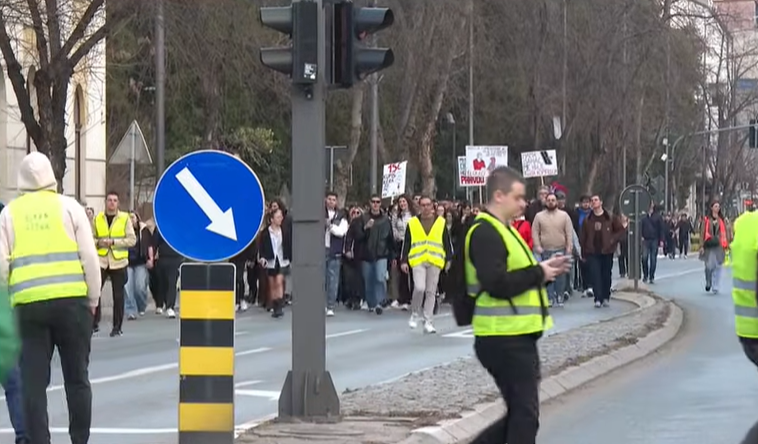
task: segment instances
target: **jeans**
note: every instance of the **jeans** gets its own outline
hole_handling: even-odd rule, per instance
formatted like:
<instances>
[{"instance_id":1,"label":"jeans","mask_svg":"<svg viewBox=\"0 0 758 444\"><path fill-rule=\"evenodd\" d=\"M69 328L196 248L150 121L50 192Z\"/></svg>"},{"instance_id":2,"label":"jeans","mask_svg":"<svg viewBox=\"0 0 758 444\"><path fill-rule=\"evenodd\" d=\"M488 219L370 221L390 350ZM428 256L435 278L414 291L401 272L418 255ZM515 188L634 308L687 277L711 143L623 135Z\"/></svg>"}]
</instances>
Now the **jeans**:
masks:
<instances>
[{"instance_id":1,"label":"jeans","mask_svg":"<svg viewBox=\"0 0 758 444\"><path fill-rule=\"evenodd\" d=\"M506 336L476 337L474 345L477 358L493 378L507 407L507 411L504 417L493 423L471 442L471 444L535 444L539 425L539 401L540 361L536 338L529 335L522 336Z\"/></svg>"},{"instance_id":2,"label":"jeans","mask_svg":"<svg viewBox=\"0 0 758 444\"><path fill-rule=\"evenodd\" d=\"M645 280L649 279L654 281L657 264L657 259L659 242L656 240L646 240L648 239L642 241L642 252L641 250L643 279Z\"/></svg>"},{"instance_id":3,"label":"jeans","mask_svg":"<svg viewBox=\"0 0 758 444\"><path fill-rule=\"evenodd\" d=\"M141 265L129 266L127 269L128 278L125 287L125 311L127 316L135 316L139 313L145 313L147 306L148 272L146 265Z\"/></svg>"},{"instance_id":4,"label":"jeans","mask_svg":"<svg viewBox=\"0 0 758 444\"><path fill-rule=\"evenodd\" d=\"M5 392L6 402L11 423L15 432L16 439L16 443L23 443L27 438L25 431L25 425L23 407L22 387L20 370L17 366L9 373L6 381L2 385Z\"/></svg>"},{"instance_id":5,"label":"jeans","mask_svg":"<svg viewBox=\"0 0 758 444\"><path fill-rule=\"evenodd\" d=\"M340 279L341 265L341 257L330 256L327 251L325 273L326 271L325 279L327 302L327 309L334 309L337 303Z\"/></svg>"},{"instance_id":6,"label":"jeans","mask_svg":"<svg viewBox=\"0 0 758 444\"><path fill-rule=\"evenodd\" d=\"M547 290L549 299L551 303L561 303L563 299L563 294L566 285L565 280L568 279L568 275L564 274L557 276L553 282L547 284ZM565 250L544 250L541 256L543 261L560 254L565 256Z\"/></svg>"},{"instance_id":7,"label":"jeans","mask_svg":"<svg viewBox=\"0 0 758 444\"><path fill-rule=\"evenodd\" d=\"M705 267L705 276L706 286L714 290L715 292L719 290L721 271L721 265L717 265L713 268Z\"/></svg>"},{"instance_id":8,"label":"jeans","mask_svg":"<svg viewBox=\"0 0 758 444\"><path fill-rule=\"evenodd\" d=\"M66 400L68 409L70 443L75 444L88 444L92 417L92 394L88 372L93 321L87 296L72 298L62 298L19 305L15 307L22 344L20 364L26 428L30 444L46 444L51 442L47 409L48 403L46 390L51 381L51 358L57 347L63 377Z\"/></svg>"},{"instance_id":9,"label":"jeans","mask_svg":"<svg viewBox=\"0 0 758 444\"><path fill-rule=\"evenodd\" d=\"M592 285L595 302L605 302L609 301L612 281L612 276L613 254L595 254L593 255L588 255L586 260L593 281Z\"/></svg>"},{"instance_id":10,"label":"jeans","mask_svg":"<svg viewBox=\"0 0 758 444\"><path fill-rule=\"evenodd\" d=\"M382 303L386 297L386 285L387 259L378 259L375 261L362 261L362 273L364 278L365 292L365 298L369 309L374 309Z\"/></svg>"}]
</instances>

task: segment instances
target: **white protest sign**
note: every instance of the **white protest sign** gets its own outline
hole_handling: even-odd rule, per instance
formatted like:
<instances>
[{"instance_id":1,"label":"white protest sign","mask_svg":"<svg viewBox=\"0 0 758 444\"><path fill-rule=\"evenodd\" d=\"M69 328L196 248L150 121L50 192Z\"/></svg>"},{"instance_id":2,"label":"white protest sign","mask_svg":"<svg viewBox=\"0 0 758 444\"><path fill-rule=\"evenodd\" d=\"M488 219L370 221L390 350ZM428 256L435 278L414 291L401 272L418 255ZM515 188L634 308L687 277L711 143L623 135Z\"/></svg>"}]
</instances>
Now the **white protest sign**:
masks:
<instances>
[{"instance_id":1,"label":"white protest sign","mask_svg":"<svg viewBox=\"0 0 758 444\"><path fill-rule=\"evenodd\" d=\"M387 164L383 166L382 198L390 198L404 194L406 186L407 161L402 162Z\"/></svg>"},{"instance_id":2,"label":"white protest sign","mask_svg":"<svg viewBox=\"0 0 758 444\"><path fill-rule=\"evenodd\" d=\"M486 181L485 177L481 176L474 176L469 174L466 169L466 156L458 156L458 178L459 186L462 187L485 186Z\"/></svg>"},{"instance_id":3,"label":"white protest sign","mask_svg":"<svg viewBox=\"0 0 758 444\"><path fill-rule=\"evenodd\" d=\"M500 166L508 166L508 146L466 146L466 175L486 179L491 171ZM483 181L481 184L474 184L478 186L484 185Z\"/></svg>"},{"instance_id":4,"label":"white protest sign","mask_svg":"<svg viewBox=\"0 0 758 444\"><path fill-rule=\"evenodd\" d=\"M552 176L558 175L558 168L555 150L547 150L545 151L534 151L521 153L522 167L522 173L525 178L530 178Z\"/></svg>"}]
</instances>

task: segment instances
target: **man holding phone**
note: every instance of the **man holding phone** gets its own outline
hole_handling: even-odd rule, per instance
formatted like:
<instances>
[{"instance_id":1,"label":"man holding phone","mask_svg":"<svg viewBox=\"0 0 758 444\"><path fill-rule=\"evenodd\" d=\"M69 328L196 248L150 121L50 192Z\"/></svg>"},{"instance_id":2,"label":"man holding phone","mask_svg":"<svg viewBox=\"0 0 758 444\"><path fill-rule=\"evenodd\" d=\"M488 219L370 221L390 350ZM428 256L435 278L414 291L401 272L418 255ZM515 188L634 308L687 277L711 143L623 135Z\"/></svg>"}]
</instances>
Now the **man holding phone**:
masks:
<instances>
[{"instance_id":1,"label":"man holding phone","mask_svg":"<svg viewBox=\"0 0 758 444\"><path fill-rule=\"evenodd\" d=\"M508 167L497 167L487 179L488 205L477 217L466 238L465 262L466 286L475 304L471 323L475 337L475 350L477 357L494 379L507 406L506 416L491 425L474 440L471 444L500 444L504 442L516 444L534 444L539 426L539 382L541 378L537 340L554 324L548 310L546 284L570 270L570 257L565 255L552 257L538 264L527 244L509 223L524 212L526 205L524 180L519 173Z\"/></svg>"}]
</instances>

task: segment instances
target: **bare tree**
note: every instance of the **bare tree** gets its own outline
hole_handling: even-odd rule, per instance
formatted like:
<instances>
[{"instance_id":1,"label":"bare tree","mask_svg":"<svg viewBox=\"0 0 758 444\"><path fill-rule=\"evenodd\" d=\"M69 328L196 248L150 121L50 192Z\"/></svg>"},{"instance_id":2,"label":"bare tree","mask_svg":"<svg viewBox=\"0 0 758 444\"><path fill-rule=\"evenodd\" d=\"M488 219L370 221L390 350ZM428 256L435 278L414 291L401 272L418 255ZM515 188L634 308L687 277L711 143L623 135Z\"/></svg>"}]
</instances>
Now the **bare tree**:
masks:
<instances>
[{"instance_id":1,"label":"bare tree","mask_svg":"<svg viewBox=\"0 0 758 444\"><path fill-rule=\"evenodd\" d=\"M0 5L0 48L5 61L6 69L18 102L21 119L30 137L39 151L49 156L57 179L61 183L66 167L66 108L71 80L77 70L90 69L85 58L98 48L110 31L119 27L127 17L123 14L124 8L114 7L106 21L105 0L76 1L72 0L4 0ZM28 48L33 52L35 69L33 84L37 103L35 107L31 99L26 76L17 48ZM29 42L22 41L24 29L31 29L33 33L33 48L29 48Z\"/></svg>"}]
</instances>

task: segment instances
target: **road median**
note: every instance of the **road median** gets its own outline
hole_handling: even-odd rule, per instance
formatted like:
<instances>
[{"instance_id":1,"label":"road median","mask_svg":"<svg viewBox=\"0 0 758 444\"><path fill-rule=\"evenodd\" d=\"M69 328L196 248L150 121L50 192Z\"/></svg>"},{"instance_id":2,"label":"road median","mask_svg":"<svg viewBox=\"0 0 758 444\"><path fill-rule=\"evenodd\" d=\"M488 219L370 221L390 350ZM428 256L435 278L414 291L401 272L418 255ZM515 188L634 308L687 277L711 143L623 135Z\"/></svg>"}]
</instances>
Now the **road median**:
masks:
<instances>
[{"instance_id":1,"label":"road median","mask_svg":"<svg viewBox=\"0 0 758 444\"><path fill-rule=\"evenodd\" d=\"M239 438L238 443L275 444L300 444L323 441L332 444L451 444L467 441L504 413L504 407L492 379L472 356L444 365L413 373L392 382L344 392L341 397L343 421L335 424L282 423L271 421L248 431ZM617 317L545 337L539 343L543 377L540 395L541 403L557 397L611 371L648 355L675 337L683 321L682 310L674 304L648 293L636 293L619 289L613 298L634 303L638 308ZM591 304L585 300L576 300L571 304Z\"/></svg>"}]
</instances>

